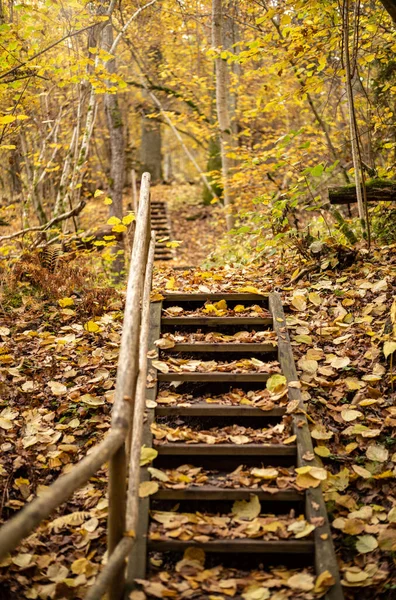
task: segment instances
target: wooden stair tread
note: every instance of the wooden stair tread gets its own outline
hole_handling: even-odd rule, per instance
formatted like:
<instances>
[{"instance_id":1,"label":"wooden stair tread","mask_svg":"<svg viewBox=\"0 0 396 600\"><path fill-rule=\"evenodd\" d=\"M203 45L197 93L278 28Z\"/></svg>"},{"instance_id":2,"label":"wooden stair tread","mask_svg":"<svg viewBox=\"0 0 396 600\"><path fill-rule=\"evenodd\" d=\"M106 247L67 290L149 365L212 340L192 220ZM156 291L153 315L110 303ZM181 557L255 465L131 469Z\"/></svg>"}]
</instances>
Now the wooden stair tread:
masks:
<instances>
[{"instance_id":1,"label":"wooden stair tread","mask_svg":"<svg viewBox=\"0 0 396 600\"><path fill-rule=\"evenodd\" d=\"M277 342L254 343L224 343L218 342L208 343L204 342L186 343L177 343L174 347L165 349L166 352L187 352L191 353L200 352L207 352L224 353L228 352L239 353L271 353L276 351L277 347Z\"/></svg>"},{"instance_id":2,"label":"wooden stair tread","mask_svg":"<svg viewBox=\"0 0 396 600\"><path fill-rule=\"evenodd\" d=\"M159 455L180 455L185 456L198 455L202 456L206 455L229 456L240 456L242 461L244 456L292 456L296 455L296 446L292 444L287 445L281 444L246 444L240 445L231 443L215 444L210 444L200 443L190 444L179 442L181 443L169 443L152 446L157 450Z\"/></svg>"},{"instance_id":3,"label":"wooden stair tread","mask_svg":"<svg viewBox=\"0 0 396 600\"><path fill-rule=\"evenodd\" d=\"M160 489L156 494L152 496L154 499L169 500L218 500L231 501L243 499L248 500L252 494L257 495L260 501L268 501L297 502L304 499L304 492L299 492L293 489L282 490L278 490L273 493L259 489L243 488L227 488L208 485L204 486L191 486L187 488L179 489L172 489L168 488Z\"/></svg>"},{"instance_id":4,"label":"wooden stair tread","mask_svg":"<svg viewBox=\"0 0 396 600\"><path fill-rule=\"evenodd\" d=\"M159 381L185 381L208 382L266 382L272 374L267 373L242 373L210 372L205 373L189 372L176 373L172 372L170 373L158 373L157 377Z\"/></svg>"},{"instance_id":5,"label":"wooden stair tread","mask_svg":"<svg viewBox=\"0 0 396 600\"><path fill-rule=\"evenodd\" d=\"M310 540L280 540L268 541L253 539L229 539L215 540L201 543L193 540L184 541L176 540L152 540L148 539L148 549L159 551L178 551L182 552L187 548L192 546L200 548L207 552L232 553L261 553L270 554L274 553L281 554L306 554L311 555L314 551L314 542Z\"/></svg>"},{"instance_id":6,"label":"wooden stair tread","mask_svg":"<svg viewBox=\"0 0 396 600\"><path fill-rule=\"evenodd\" d=\"M258 325L265 326L269 325L272 326L273 322L272 317L217 317L198 317L194 316L176 317L171 317L163 316L161 321L163 325L218 325L223 325L227 326L232 325Z\"/></svg>"},{"instance_id":7,"label":"wooden stair tread","mask_svg":"<svg viewBox=\"0 0 396 600\"><path fill-rule=\"evenodd\" d=\"M171 293L167 292L165 296L165 301L173 300L181 302L196 302L211 300L217 301L222 299L230 301L266 302L267 304L269 295L268 293L263 294L239 293L229 292L231 293L201 293L177 293L179 292Z\"/></svg>"},{"instance_id":8,"label":"wooden stair tread","mask_svg":"<svg viewBox=\"0 0 396 600\"><path fill-rule=\"evenodd\" d=\"M164 406L158 405L155 409L155 414L159 416L215 416L256 417L260 418L273 417L281 417L286 413L286 409L281 407L271 409L273 410L264 411L259 408L246 405L222 405L218 403L210 403L201 402L185 406L176 405L172 406Z\"/></svg>"}]
</instances>

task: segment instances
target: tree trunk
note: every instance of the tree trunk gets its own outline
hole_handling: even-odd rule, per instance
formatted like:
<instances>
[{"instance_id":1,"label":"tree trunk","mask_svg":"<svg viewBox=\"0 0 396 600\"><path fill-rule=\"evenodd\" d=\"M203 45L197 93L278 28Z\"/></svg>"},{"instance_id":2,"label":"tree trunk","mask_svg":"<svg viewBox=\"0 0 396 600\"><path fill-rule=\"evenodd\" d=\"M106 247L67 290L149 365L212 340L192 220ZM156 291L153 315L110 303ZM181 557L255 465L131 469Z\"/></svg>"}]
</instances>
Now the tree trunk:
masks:
<instances>
[{"instance_id":1,"label":"tree trunk","mask_svg":"<svg viewBox=\"0 0 396 600\"><path fill-rule=\"evenodd\" d=\"M212 0L212 31L213 45L218 57L215 59L216 73L216 101L222 162L223 190L224 205L226 210L226 219L227 229L231 230L234 226L233 200L230 183L230 173L232 166L232 161L227 154L232 148L232 144L231 127L228 108L227 65L226 61L221 58L220 52L223 47L222 6L222 0Z\"/></svg>"},{"instance_id":2,"label":"tree trunk","mask_svg":"<svg viewBox=\"0 0 396 600\"><path fill-rule=\"evenodd\" d=\"M125 148L122 115L119 105L117 93L106 93L104 103L110 142L110 177L108 183L108 195L112 199L112 203L109 208L109 215L122 219L123 217L123 192L125 169ZM112 272L120 274L125 266L124 245L123 240L114 246L113 251L115 258L112 264ZM105 28L103 34L103 49L109 52L113 44L113 27L111 21ZM115 58L109 60L106 66L109 73L115 73L116 67Z\"/></svg>"},{"instance_id":3,"label":"tree trunk","mask_svg":"<svg viewBox=\"0 0 396 600\"><path fill-rule=\"evenodd\" d=\"M160 122L155 119L151 119L144 115L142 120L141 137L140 157L141 167L141 173L146 172L150 172L153 184L159 183L162 179L162 149L161 126Z\"/></svg>"}]
</instances>

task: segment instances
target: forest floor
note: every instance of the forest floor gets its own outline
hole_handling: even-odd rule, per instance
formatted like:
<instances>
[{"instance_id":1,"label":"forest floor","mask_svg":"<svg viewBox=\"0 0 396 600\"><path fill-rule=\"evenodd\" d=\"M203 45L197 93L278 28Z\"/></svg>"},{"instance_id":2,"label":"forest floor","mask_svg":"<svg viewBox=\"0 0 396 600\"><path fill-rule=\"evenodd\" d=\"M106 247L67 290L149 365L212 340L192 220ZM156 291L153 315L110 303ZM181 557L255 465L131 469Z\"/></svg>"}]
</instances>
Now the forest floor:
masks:
<instances>
[{"instance_id":1,"label":"forest floor","mask_svg":"<svg viewBox=\"0 0 396 600\"><path fill-rule=\"evenodd\" d=\"M262 265L234 268L227 266L214 269L174 270L172 264L158 265L155 274L153 295L168 291L279 291L287 310L292 343L317 453L328 473L324 488L347 598L393 599L396 586L394 555L396 551L396 439L394 432L396 421L394 378L390 361L396 330L395 276L396 262L395 245L366 251L357 251L353 263L342 267L342 258L335 249L326 268L314 270L291 286L291 276L306 265L295 251L266 260ZM7 519L87 453L104 435L109 427L122 321L123 291L99 285L91 273L89 257L84 265L81 256L61 263L53 275L35 261L22 263L7 275L0 306L0 449L1 519ZM107 511L105 467L0 565L0 599L81 599L101 566L105 549L105 534ZM175 265L199 265L214 247L223 227L220 209L200 206L194 192L189 200L189 185L176 190L170 186L154 189L152 197L168 199L174 239L181 241ZM98 213L90 207L93 219Z\"/></svg>"}]
</instances>

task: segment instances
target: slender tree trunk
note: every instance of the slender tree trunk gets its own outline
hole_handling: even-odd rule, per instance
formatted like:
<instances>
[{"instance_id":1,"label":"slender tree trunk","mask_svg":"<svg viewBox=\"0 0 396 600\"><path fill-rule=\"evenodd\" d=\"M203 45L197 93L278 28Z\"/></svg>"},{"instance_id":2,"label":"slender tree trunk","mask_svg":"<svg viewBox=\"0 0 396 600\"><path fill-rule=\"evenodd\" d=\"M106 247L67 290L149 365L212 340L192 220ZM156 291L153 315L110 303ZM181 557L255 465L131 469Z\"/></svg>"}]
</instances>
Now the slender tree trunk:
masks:
<instances>
[{"instance_id":1,"label":"slender tree trunk","mask_svg":"<svg viewBox=\"0 0 396 600\"><path fill-rule=\"evenodd\" d=\"M344 0L343 13L344 13L343 26L343 34L344 60L348 106L350 126L351 149L355 176L356 196L357 200L359 217L364 237L369 237L369 233L367 217L367 205L364 201L362 188L364 187L364 177L362 169L362 163L360 153L357 124L356 120L353 91L350 61L349 44L349 0Z\"/></svg>"},{"instance_id":2,"label":"slender tree trunk","mask_svg":"<svg viewBox=\"0 0 396 600\"><path fill-rule=\"evenodd\" d=\"M110 175L108 189L109 197L113 200L109 208L110 216L115 216L122 220L123 216L123 191L125 176L125 149L124 132L122 116L119 104L118 93L112 93L106 92L104 104L110 142ZM113 272L120 274L125 266L124 241L122 240L113 248L115 256L112 266ZM111 49L113 44L113 27L111 22L104 29L102 46L108 53ZM114 57L107 62L107 70L110 74L116 72L116 63Z\"/></svg>"},{"instance_id":3,"label":"slender tree trunk","mask_svg":"<svg viewBox=\"0 0 396 600\"><path fill-rule=\"evenodd\" d=\"M158 120L149 118L143 114L141 132L141 141L140 152L141 174L144 172L150 172L153 184L160 182L162 179L162 150L161 125Z\"/></svg>"},{"instance_id":4,"label":"slender tree trunk","mask_svg":"<svg viewBox=\"0 0 396 600\"><path fill-rule=\"evenodd\" d=\"M222 0L212 0L212 31L213 45L218 57L215 59L216 73L216 101L222 162L223 190L224 203L226 211L226 219L227 229L231 230L234 226L233 199L230 182L232 164L232 160L227 156L232 147L231 125L229 116L228 105L227 72L227 62L221 58L220 52L223 47L223 27Z\"/></svg>"}]
</instances>

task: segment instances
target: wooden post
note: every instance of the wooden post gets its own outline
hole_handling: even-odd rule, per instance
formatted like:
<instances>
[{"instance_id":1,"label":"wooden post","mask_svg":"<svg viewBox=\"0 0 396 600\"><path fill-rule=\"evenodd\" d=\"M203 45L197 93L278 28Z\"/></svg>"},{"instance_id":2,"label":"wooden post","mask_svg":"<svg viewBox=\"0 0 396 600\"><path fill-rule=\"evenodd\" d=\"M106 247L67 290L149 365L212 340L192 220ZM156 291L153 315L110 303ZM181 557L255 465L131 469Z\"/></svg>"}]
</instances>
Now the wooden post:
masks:
<instances>
[{"instance_id":1,"label":"wooden post","mask_svg":"<svg viewBox=\"0 0 396 600\"><path fill-rule=\"evenodd\" d=\"M139 346L141 304L143 283L147 253L147 242L149 233L150 203L150 173L144 173L142 177L139 208L130 269L124 315L123 334L121 341L117 373L116 389L112 417L112 426L120 428L126 431L130 430L133 414L138 366L137 354L136 350ZM108 529L108 552L110 556L122 539L125 531L126 485L126 450L124 444L110 461L109 470L109 506ZM118 600L122 597L124 586L124 574L122 568L115 573L111 584L109 596L110 600Z\"/></svg>"},{"instance_id":2,"label":"wooden post","mask_svg":"<svg viewBox=\"0 0 396 600\"><path fill-rule=\"evenodd\" d=\"M137 189L136 174L135 169L131 169L131 189L132 203L133 209L136 216L138 209L138 196Z\"/></svg>"}]
</instances>

